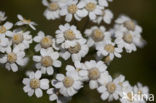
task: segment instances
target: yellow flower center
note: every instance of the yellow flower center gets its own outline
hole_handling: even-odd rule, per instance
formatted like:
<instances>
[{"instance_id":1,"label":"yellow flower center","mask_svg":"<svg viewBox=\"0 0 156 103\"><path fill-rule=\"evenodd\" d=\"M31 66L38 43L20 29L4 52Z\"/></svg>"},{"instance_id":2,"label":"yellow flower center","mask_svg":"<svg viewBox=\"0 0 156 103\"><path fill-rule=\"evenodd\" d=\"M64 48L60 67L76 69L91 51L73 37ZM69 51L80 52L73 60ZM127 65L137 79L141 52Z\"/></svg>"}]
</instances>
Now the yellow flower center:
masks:
<instances>
[{"instance_id":1,"label":"yellow flower center","mask_svg":"<svg viewBox=\"0 0 156 103\"><path fill-rule=\"evenodd\" d=\"M43 48L47 48L51 46L52 45L52 41L51 37L47 37L49 36L45 37L41 40L41 42L40 43Z\"/></svg>"},{"instance_id":2,"label":"yellow flower center","mask_svg":"<svg viewBox=\"0 0 156 103\"><path fill-rule=\"evenodd\" d=\"M124 26L129 30L130 30L134 31L135 29L135 23L133 21L129 20L124 22Z\"/></svg>"},{"instance_id":3,"label":"yellow flower center","mask_svg":"<svg viewBox=\"0 0 156 103\"><path fill-rule=\"evenodd\" d=\"M32 21L28 19L24 19L21 21L27 24L28 24Z\"/></svg>"},{"instance_id":4,"label":"yellow flower center","mask_svg":"<svg viewBox=\"0 0 156 103\"><path fill-rule=\"evenodd\" d=\"M65 39L70 40L74 40L76 37L75 33L71 30L66 30L68 31L65 31L64 35Z\"/></svg>"},{"instance_id":5,"label":"yellow flower center","mask_svg":"<svg viewBox=\"0 0 156 103\"><path fill-rule=\"evenodd\" d=\"M68 8L68 12L72 14L75 14L77 10L78 10L77 5L73 4L71 5L69 5Z\"/></svg>"},{"instance_id":6,"label":"yellow flower center","mask_svg":"<svg viewBox=\"0 0 156 103\"><path fill-rule=\"evenodd\" d=\"M14 44L18 44L22 42L24 39L22 34L15 34L13 37L13 42Z\"/></svg>"},{"instance_id":7,"label":"yellow flower center","mask_svg":"<svg viewBox=\"0 0 156 103\"><path fill-rule=\"evenodd\" d=\"M92 80L96 80L100 77L100 73L98 69L99 68L91 68L93 69L89 70L89 78Z\"/></svg>"},{"instance_id":8,"label":"yellow flower center","mask_svg":"<svg viewBox=\"0 0 156 103\"><path fill-rule=\"evenodd\" d=\"M96 4L92 2L89 2L86 6L85 8L89 11L91 12L92 11L96 9Z\"/></svg>"},{"instance_id":9,"label":"yellow flower center","mask_svg":"<svg viewBox=\"0 0 156 103\"><path fill-rule=\"evenodd\" d=\"M53 11L55 11L59 9L59 5L56 3L53 3L49 4L49 9Z\"/></svg>"},{"instance_id":10,"label":"yellow flower center","mask_svg":"<svg viewBox=\"0 0 156 103\"><path fill-rule=\"evenodd\" d=\"M78 53L81 49L81 47L79 43L76 43L78 44L73 47L68 48L69 52L73 54L74 54Z\"/></svg>"},{"instance_id":11,"label":"yellow flower center","mask_svg":"<svg viewBox=\"0 0 156 103\"><path fill-rule=\"evenodd\" d=\"M17 58L17 55L14 53L12 52L8 54L7 58L10 63L12 63L16 62Z\"/></svg>"},{"instance_id":12,"label":"yellow flower center","mask_svg":"<svg viewBox=\"0 0 156 103\"><path fill-rule=\"evenodd\" d=\"M40 87L40 80L38 79L32 79L30 82L30 87L34 89L36 89Z\"/></svg>"},{"instance_id":13,"label":"yellow flower center","mask_svg":"<svg viewBox=\"0 0 156 103\"><path fill-rule=\"evenodd\" d=\"M95 29L93 32L92 37L94 41L98 42L103 40L104 38L104 36L101 30L99 29Z\"/></svg>"},{"instance_id":14,"label":"yellow flower center","mask_svg":"<svg viewBox=\"0 0 156 103\"><path fill-rule=\"evenodd\" d=\"M142 96L140 95L142 95L142 91L140 90L138 90L138 95Z\"/></svg>"},{"instance_id":15,"label":"yellow flower center","mask_svg":"<svg viewBox=\"0 0 156 103\"><path fill-rule=\"evenodd\" d=\"M132 102L133 102L133 96L131 92L128 92L127 95L129 101Z\"/></svg>"},{"instance_id":16,"label":"yellow flower center","mask_svg":"<svg viewBox=\"0 0 156 103\"><path fill-rule=\"evenodd\" d=\"M63 81L64 86L67 88L71 87L73 85L74 81L71 77L65 77Z\"/></svg>"},{"instance_id":17,"label":"yellow flower center","mask_svg":"<svg viewBox=\"0 0 156 103\"><path fill-rule=\"evenodd\" d=\"M107 88L108 92L113 93L116 89L116 85L112 82L111 82L107 84Z\"/></svg>"},{"instance_id":18,"label":"yellow flower center","mask_svg":"<svg viewBox=\"0 0 156 103\"><path fill-rule=\"evenodd\" d=\"M0 34L2 34L6 32L8 30L3 26L1 26L0 29Z\"/></svg>"},{"instance_id":19,"label":"yellow flower center","mask_svg":"<svg viewBox=\"0 0 156 103\"><path fill-rule=\"evenodd\" d=\"M128 43L129 43L129 44L133 42L133 38L132 34L128 33L125 33L123 37L123 40Z\"/></svg>"},{"instance_id":20,"label":"yellow flower center","mask_svg":"<svg viewBox=\"0 0 156 103\"><path fill-rule=\"evenodd\" d=\"M43 66L48 67L52 65L53 63L53 61L50 56L44 56L46 57L42 57L41 62Z\"/></svg>"},{"instance_id":21,"label":"yellow flower center","mask_svg":"<svg viewBox=\"0 0 156 103\"><path fill-rule=\"evenodd\" d=\"M112 53L113 53L115 48L114 47L112 44L107 44L107 46L106 44L104 48L107 52Z\"/></svg>"}]
</instances>

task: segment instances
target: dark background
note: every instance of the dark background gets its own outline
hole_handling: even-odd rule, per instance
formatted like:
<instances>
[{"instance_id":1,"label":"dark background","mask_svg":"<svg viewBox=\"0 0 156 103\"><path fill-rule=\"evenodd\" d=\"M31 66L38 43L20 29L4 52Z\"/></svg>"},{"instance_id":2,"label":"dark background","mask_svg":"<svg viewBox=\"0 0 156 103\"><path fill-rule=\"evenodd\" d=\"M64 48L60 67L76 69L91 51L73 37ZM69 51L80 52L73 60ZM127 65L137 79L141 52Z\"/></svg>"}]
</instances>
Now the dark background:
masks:
<instances>
[{"instance_id":1,"label":"dark background","mask_svg":"<svg viewBox=\"0 0 156 103\"><path fill-rule=\"evenodd\" d=\"M150 93L156 94L156 75L156 21L156 0L114 0L114 1L110 6L111 9L114 13L116 19L120 14L125 14L136 20L143 28L143 34L142 34L144 38L147 42L147 45L142 49L138 49L138 51L133 53L129 54L124 53L122 58L120 59L115 59L108 68L111 74L114 75L117 73L120 73L125 75L127 80L129 80L132 85L137 84L135 83L140 82L150 87ZM47 21L42 15L45 8L42 4L40 0L0 0L0 10L5 11L8 17L8 20L15 23L17 21L16 16L17 14L21 14L26 17L30 18L36 22L38 23L38 30L42 30L46 32L47 33L54 35L54 31L56 30L58 26L61 22L57 20L52 22L53 21ZM24 93L22 89L23 87L22 81L23 75L22 71L17 73L10 72L3 68L3 66L0 66L0 103L49 103L48 96L46 95L40 99L38 99L34 97L29 97ZM87 86L85 88L81 90L79 94L75 95L72 100L71 103L102 103L98 94L94 91L89 90ZM30 69L31 66L27 66L29 67L24 69ZM36 33L35 31L33 35L37 34Z\"/></svg>"}]
</instances>

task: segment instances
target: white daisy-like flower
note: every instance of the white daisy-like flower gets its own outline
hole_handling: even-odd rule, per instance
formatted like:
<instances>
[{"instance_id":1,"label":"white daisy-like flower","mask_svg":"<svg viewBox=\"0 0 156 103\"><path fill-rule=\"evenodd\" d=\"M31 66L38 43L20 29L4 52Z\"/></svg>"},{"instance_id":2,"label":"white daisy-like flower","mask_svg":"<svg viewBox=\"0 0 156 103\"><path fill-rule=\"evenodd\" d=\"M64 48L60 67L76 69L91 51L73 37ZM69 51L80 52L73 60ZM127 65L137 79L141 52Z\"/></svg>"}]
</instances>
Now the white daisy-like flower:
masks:
<instances>
[{"instance_id":1,"label":"white daisy-like flower","mask_svg":"<svg viewBox=\"0 0 156 103\"><path fill-rule=\"evenodd\" d=\"M61 47L64 49L66 49L72 46L72 47L76 45L77 45L77 41L75 41L83 38L82 35L79 30L77 30L76 26L68 24L67 22L65 25L61 25L59 26L59 30L56 31L56 42L57 44L61 44Z\"/></svg>"},{"instance_id":2,"label":"white daisy-like flower","mask_svg":"<svg viewBox=\"0 0 156 103\"><path fill-rule=\"evenodd\" d=\"M9 37L10 37L15 48L17 46L22 50L28 49L30 45L32 42L32 35L30 35L30 31L27 31L25 32L21 30L20 31L14 30L11 35L11 33L9 34L5 34Z\"/></svg>"},{"instance_id":3,"label":"white daisy-like flower","mask_svg":"<svg viewBox=\"0 0 156 103\"><path fill-rule=\"evenodd\" d=\"M103 14L99 16L97 16L97 17L93 22L100 24L102 21L106 23L106 24L110 24L113 18L113 15L112 11L108 9L104 9L103 12Z\"/></svg>"},{"instance_id":4,"label":"white daisy-like flower","mask_svg":"<svg viewBox=\"0 0 156 103\"><path fill-rule=\"evenodd\" d=\"M106 40L106 41L100 43L96 45L97 55L97 56L101 57L99 56L109 56L110 60L113 60L114 58L114 56L120 58L121 58L121 54L119 54L123 51L121 47L115 46L117 45L110 40Z\"/></svg>"},{"instance_id":5,"label":"white daisy-like flower","mask_svg":"<svg viewBox=\"0 0 156 103\"><path fill-rule=\"evenodd\" d=\"M131 53L132 51L136 51L137 49L136 45L137 46L140 47L144 46L145 42L142 38L140 34L132 31L130 31L125 28L121 26L116 26L116 29L114 35L115 33L115 39L116 37L115 42L119 47L127 49L126 50L126 52Z\"/></svg>"},{"instance_id":6,"label":"white daisy-like flower","mask_svg":"<svg viewBox=\"0 0 156 103\"><path fill-rule=\"evenodd\" d=\"M87 12L83 7L82 9L80 3L78 6L78 0L72 0L72 1L67 4L69 5L62 7L64 8L61 8L60 14L61 16L65 16L65 21L70 22L72 19L74 15L74 17L75 19L79 21L84 17L87 16Z\"/></svg>"},{"instance_id":7,"label":"white daisy-like flower","mask_svg":"<svg viewBox=\"0 0 156 103\"><path fill-rule=\"evenodd\" d=\"M101 92L101 99L104 100L108 99L108 101L112 101L115 100L113 99L118 100L120 95L122 92L121 86L118 84L120 82L116 80L118 79L112 80L112 79L110 75L109 76L108 72L106 72L102 74L100 82L102 85L97 89L100 94Z\"/></svg>"},{"instance_id":8,"label":"white daisy-like flower","mask_svg":"<svg viewBox=\"0 0 156 103\"><path fill-rule=\"evenodd\" d=\"M43 96L43 91L41 90L45 90L49 89L49 80L47 79L41 79L42 74L41 71L36 71L35 73L33 72L29 72L27 73L28 77L29 78L24 78L23 81L24 86L25 85L23 89L26 94L27 92L28 96L32 96L35 92L36 97L39 98Z\"/></svg>"},{"instance_id":9,"label":"white daisy-like flower","mask_svg":"<svg viewBox=\"0 0 156 103\"><path fill-rule=\"evenodd\" d=\"M71 97L65 97L60 94L58 89L52 88L51 88L47 90L47 94L49 95L49 100L52 101L56 101L56 103L67 103L70 99L71 101Z\"/></svg>"},{"instance_id":10,"label":"white daisy-like flower","mask_svg":"<svg viewBox=\"0 0 156 103\"><path fill-rule=\"evenodd\" d=\"M79 89L83 87L82 85L82 81L80 79L77 71L75 71L75 68L73 66L69 65L67 67L66 65L66 70L68 70L68 72L66 72L66 76L65 76L62 74L57 74L56 77L56 82L55 80L51 81L53 82L53 86L58 89L59 89L59 94L60 92L63 96L68 97L70 97L74 95L78 92ZM70 68L70 72L69 70Z\"/></svg>"},{"instance_id":11,"label":"white daisy-like flower","mask_svg":"<svg viewBox=\"0 0 156 103\"><path fill-rule=\"evenodd\" d=\"M75 46L72 46L66 49L67 50L63 50L60 52L60 56L64 59L66 60L70 58L71 57L73 62L77 61L81 61L81 58L85 57L87 54L89 50L89 48L86 43L86 40L84 39L79 39L81 40L77 41Z\"/></svg>"},{"instance_id":12,"label":"white daisy-like flower","mask_svg":"<svg viewBox=\"0 0 156 103\"><path fill-rule=\"evenodd\" d=\"M21 66L25 66L27 64L28 60L29 59L25 57L25 52L20 50L19 47L16 46L12 51L11 48L7 48L6 53L8 54L6 54L1 58L0 59L0 63L5 64L6 69L11 70L14 72L17 72L19 70L18 65Z\"/></svg>"},{"instance_id":13,"label":"white daisy-like flower","mask_svg":"<svg viewBox=\"0 0 156 103\"><path fill-rule=\"evenodd\" d=\"M81 0L78 5L79 5L79 8L82 9L84 8L86 13L88 14L86 15L89 15L90 20L94 21L98 15L102 15L103 12L101 11L105 8L103 7L98 4L97 0Z\"/></svg>"},{"instance_id":14,"label":"white daisy-like flower","mask_svg":"<svg viewBox=\"0 0 156 103\"><path fill-rule=\"evenodd\" d=\"M74 64L75 67L77 72L78 72L80 80L84 82L84 81L88 81L89 77L88 79L88 70L83 66L85 66L84 63L80 63L80 61L75 61Z\"/></svg>"},{"instance_id":15,"label":"white daisy-like flower","mask_svg":"<svg viewBox=\"0 0 156 103\"><path fill-rule=\"evenodd\" d=\"M117 25L116 24L116 29L124 33L124 34L129 33L133 36L129 36L129 41L127 40L125 40L129 42L127 43L129 43L133 42L136 46L141 47L143 47L145 44L146 43L145 40L144 41L141 35L142 31L142 28L138 25L137 24L135 21L126 16L122 16L124 15L120 16L116 21Z\"/></svg>"},{"instance_id":16,"label":"white daisy-like flower","mask_svg":"<svg viewBox=\"0 0 156 103\"><path fill-rule=\"evenodd\" d=\"M122 89L123 85L124 81L125 83L125 76L121 75L120 75L113 80L118 83L118 84Z\"/></svg>"},{"instance_id":17,"label":"white daisy-like flower","mask_svg":"<svg viewBox=\"0 0 156 103\"><path fill-rule=\"evenodd\" d=\"M98 88L101 76L102 76L102 72L103 73L106 71L107 67L102 61L99 61L97 62L93 60L89 61L86 61L84 64L84 68L83 69L88 71L88 75L89 85L90 89L94 89Z\"/></svg>"},{"instance_id":18,"label":"white daisy-like flower","mask_svg":"<svg viewBox=\"0 0 156 103\"><path fill-rule=\"evenodd\" d=\"M121 93L121 97L120 102L123 103L140 103L138 101L136 102L134 99L134 95L133 88L129 83L128 81L124 82L122 85L122 89L123 93Z\"/></svg>"},{"instance_id":19,"label":"white daisy-like flower","mask_svg":"<svg viewBox=\"0 0 156 103\"><path fill-rule=\"evenodd\" d=\"M17 17L20 21L16 22L16 25L20 26L24 25L28 25L34 30L35 30L37 29L33 26L38 25L36 23L28 19L25 19L22 15L18 14Z\"/></svg>"},{"instance_id":20,"label":"white daisy-like flower","mask_svg":"<svg viewBox=\"0 0 156 103\"><path fill-rule=\"evenodd\" d=\"M59 1L60 0L52 0L49 2L46 0L42 0L42 4L48 8L44 11L44 16L49 20L54 20L59 18L60 16L60 9L61 5Z\"/></svg>"},{"instance_id":21,"label":"white daisy-like flower","mask_svg":"<svg viewBox=\"0 0 156 103\"><path fill-rule=\"evenodd\" d=\"M0 23L6 20L8 18L5 16L5 12L0 11Z\"/></svg>"},{"instance_id":22,"label":"white daisy-like flower","mask_svg":"<svg viewBox=\"0 0 156 103\"><path fill-rule=\"evenodd\" d=\"M2 25L0 25L0 37L4 35L5 36L7 35L5 34L9 34L13 33L9 30L13 27L13 24L11 22L7 22Z\"/></svg>"},{"instance_id":23,"label":"white daisy-like flower","mask_svg":"<svg viewBox=\"0 0 156 103\"><path fill-rule=\"evenodd\" d=\"M147 100L149 96L149 88L147 86L143 86L141 83L137 83L137 85L135 85L133 89L134 89L134 94L137 94L139 98L143 99L141 100L145 102L145 100Z\"/></svg>"},{"instance_id":24,"label":"white daisy-like flower","mask_svg":"<svg viewBox=\"0 0 156 103\"><path fill-rule=\"evenodd\" d=\"M7 48L8 48L8 45L9 47L11 43L10 43L8 38L4 37L6 36L4 35L0 37L0 52L2 52L2 53L6 52Z\"/></svg>"},{"instance_id":25,"label":"white daisy-like flower","mask_svg":"<svg viewBox=\"0 0 156 103\"><path fill-rule=\"evenodd\" d=\"M89 29L87 29L85 30L85 34L88 38L87 46L88 45L90 47L95 45L99 43L104 41L112 39L111 38L111 34L108 32L106 30L104 26L96 27L98 26L94 26Z\"/></svg>"},{"instance_id":26,"label":"white daisy-like flower","mask_svg":"<svg viewBox=\"0 0 156 103\"><path fill-rule=\"evenodd\" d=\"M134 31L140 33L142 32L142 28L138 25L137 24L135 21L131 19L127 16L122 15L114 22L121 25L127 29L131 31Z\"/></svg>"},{"instance_id":27,"label":"white daisy-like flower","mask_svg":"<svg viewBox=\"0 0 156 103\"><path fill-rule=\"evenodd\" d=\"M55 44L55 40L52 36L48 35L46 36L44 32L43 31L39 31L37 36L36 36L32 39L37 43L38 43L35 47L35 51L37 52L43 49L45 49L50 48L50 47L58 50L58 49Z\"/></svg>"},{"instance_id":28,"label":"white daisy-like flower","mask_svg":"<svg viewBox=\"0 0 156 103\"><path fill-rule=\"evenodd\" d=\"M53 75L54 71L54 68L52 67L61 67L61 63L58 59L59 57L59 53L58 52L54 52L52 48L47 48L49 49L42 49L40 52L41 56L35 56L37 55L33 56L33 59L36 63L37 61L36 67L37 69L41 69L41 71L43 74L47 73L49 75Z\"/></svg>"}]
</instances>

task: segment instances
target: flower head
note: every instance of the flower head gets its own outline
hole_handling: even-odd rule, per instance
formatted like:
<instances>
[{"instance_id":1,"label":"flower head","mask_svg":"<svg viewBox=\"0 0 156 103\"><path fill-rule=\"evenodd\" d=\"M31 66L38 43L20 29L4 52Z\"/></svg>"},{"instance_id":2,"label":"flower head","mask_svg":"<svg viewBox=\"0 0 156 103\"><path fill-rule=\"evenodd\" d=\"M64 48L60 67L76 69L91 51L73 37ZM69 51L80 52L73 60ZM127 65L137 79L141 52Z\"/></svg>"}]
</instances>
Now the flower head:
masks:
<instances>
[{"instance_id":1,"label":"flower head","mask_svg":"<svg viewBox=\"0 0 156 103\"><path fill-rule=\"evenodd\" d=\"M42 74L41 73L40 71L36 71L35 73L33 72L29 72L27 73L28 77L29 78L24 78L23 81L24 86L25 85L23 89L26 94L27 92L28 96L32 96L35 92L35 95L39 98L43 96L43 91L41 90L45 90L49 89L49 80L47 79L41 79Z\"/></svg>"},{"instance_id":2,"label":"flower head","mask_svg":"<svg viewBox=\"0 0 156 103\"><path fill-rule=\"evenodd\" d=\"M38 25L36 23L28 19L23 18L23 16L19 14L17 16L20 21L19 21L15 24L19 26L25 25L29 25L33 30L35 30L37 29L33 26Z\"/></svg>"}]
</instances>

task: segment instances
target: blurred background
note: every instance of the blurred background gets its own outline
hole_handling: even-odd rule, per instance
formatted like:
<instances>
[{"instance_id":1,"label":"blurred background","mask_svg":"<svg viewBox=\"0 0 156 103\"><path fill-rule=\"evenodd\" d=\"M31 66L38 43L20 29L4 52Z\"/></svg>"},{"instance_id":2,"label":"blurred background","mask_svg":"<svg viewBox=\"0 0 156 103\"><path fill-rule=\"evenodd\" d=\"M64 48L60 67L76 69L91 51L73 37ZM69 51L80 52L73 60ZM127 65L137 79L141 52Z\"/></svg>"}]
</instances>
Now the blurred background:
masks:
<instances>
[{"instance_id":1,"label":"blurred background","mask_svg":"<svg viewBox=\"0 0 156 103\"><path fill-rule=\"evenodd\" d=\"M110 4L110 8L113 12L116 19L120 14L125 14L136 20L143 28L143 34L142 34L144 38L147 42L147 44L144 48L140 49L136 52L129 54L124 53L122 58L120 59L115 59L111 64L108 69L111 75L121 74L125 75L127 80L129 80L132 85L136 84L138 82L144 83L142 84L150 87L150 93L155 94L156 94L156 38L156 0L114 0L114 2ZM54 21L48 21L44 18L43 13L44 9L46 8L42 5L41 0L0 0L0 10L5 11L7 16L8 16L8 20L14 23L17 21L16 15L18 14L22 14L25 18L30 18L37 23L38 23L38 30L42 30L46 33L54 35L54 32L57 28L59 23L64 23L58 20ZM23 91L23 87L22 80L24 76L22 72L14 73L12 71L8 71L2 66L0 66L0 103L49 103L48 96L46 95L40 99L38 99L35 97L28 97ZM95 92L97 91L92 91L88 89L88 85L85 88L80 91L77 95L75 95L70 103L103 103L100 99L99 94ZM29 66L24 69L31 69L32 66ZM36 35L37 32L33 32L33 35Z\"/></svg>"}]
</instances>

